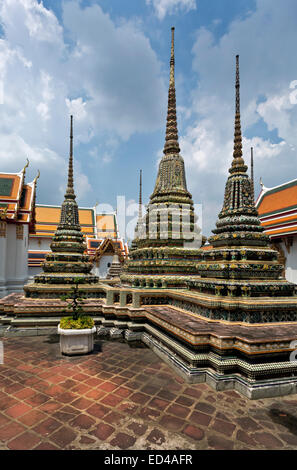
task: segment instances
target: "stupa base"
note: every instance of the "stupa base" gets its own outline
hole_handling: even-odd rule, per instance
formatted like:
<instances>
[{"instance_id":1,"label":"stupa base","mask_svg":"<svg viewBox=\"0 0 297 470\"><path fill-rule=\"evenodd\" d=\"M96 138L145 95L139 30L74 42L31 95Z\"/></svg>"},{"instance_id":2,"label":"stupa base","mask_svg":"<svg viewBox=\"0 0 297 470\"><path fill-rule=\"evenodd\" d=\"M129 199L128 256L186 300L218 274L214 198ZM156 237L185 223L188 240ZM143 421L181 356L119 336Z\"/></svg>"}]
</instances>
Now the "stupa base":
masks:
<instances>
[{"instance_id":1,"label":"stupa base","mask_svg":"<svg viewBox=\"0 0 297 470\"><path fill-rule=\"evenodd\" d=\"M191 275L173 274L158 274L152 275L138 274L121 274L120 278L123 285L127 285L135 288L135 287L152 289L153 288L160 288L164 289L169 288L169 289L176 288L188 288L189 282L201 279L200 276Z\"/></svg>"},{"instance_id":2,"label":"stupa base","mask_svg":"<svg viewBox=\"0 0 297 470\"><path fill-rule=\"evenodd\" d=\"M103 327L108 338L115 329L122 331L121 340L132 341L142 341L171 366L188 382L206 382L217 390L234 389L252 399L284 395L297 393L297 322L259 323L246 323L204 318L194 311L190 312L168 303L173 300L193 303L193 294L188 291L178 291L166 289L136 289L116 288L106 285L99 288L104 298L86 299L85 311L94 317L95 324L99 329ZM1 311L0 318L4 335L45 334L59 323L62 302L58 299L31 299L16 294L0 300ZM269 299L263 299L268 305ZM274 302L270 299L270 305Z\"/></svg>"},{"instance_id":3,"label":"stupa base","mask_svg":"<svg viewBox=\"0 0 297 470\"><path fill-rule=\"evenodd\" d=\"M237 391L249 399L256 399L276 397L289 395L297 393L297 377L284 377L258 380L254 380L239 373L218 372L215 367L196 367L177 354L172 355L172 349L166 343L159 340L147 333L143 333L141 338L143 342L171 367L188 383L206 383L216 391L233 390ZM221 362L221 358L218 354L217 357L210 358L210 362L214 361ZM184 355L190 354L184 347Z\"/></svg>"}]
</instances>

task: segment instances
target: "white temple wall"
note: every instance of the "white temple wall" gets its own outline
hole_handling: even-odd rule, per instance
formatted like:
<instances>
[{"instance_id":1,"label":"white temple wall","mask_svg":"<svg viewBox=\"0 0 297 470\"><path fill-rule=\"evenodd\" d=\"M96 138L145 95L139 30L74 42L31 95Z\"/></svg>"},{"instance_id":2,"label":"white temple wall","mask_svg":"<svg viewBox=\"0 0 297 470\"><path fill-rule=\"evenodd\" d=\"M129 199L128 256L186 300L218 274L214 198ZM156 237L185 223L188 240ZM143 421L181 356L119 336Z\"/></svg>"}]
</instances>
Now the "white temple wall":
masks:
<instances>
[{"instance_id":1,"label":"white temple wall","mask_svg":"<svg viewBox=\"0 0 297 470\"><path fill-rule=\"evenodd\" d=\"M290 282L297 284L297 237L294 236L292 245L288 248L284 242L281 242L280 245L284 252L286 258L285 275L286 279Z\"/></svg>"},{"instance_id":2,"label":"white temple wall","mask_svg":"<svg viewBox=\"0 0 297 470\"><path fill-rule=\"evenodd\" d=\"M105 256L103 255L100 260L99 267L99 277L104 278L106 278L109 269L112 263L113 257L113 255L107 255Z\"/></svg>"},{"instance_id":3,"label":"white temple wall","mask_svg":"<svg viewBox=\"0 0 297 470\"><path fill-rule=\"evenodd\" d=\"M13 280L15 278L16 266L16 225L14 224L7 224L7 239L6 262L6 274L5 272L6 283Z\"/></svg>"},{"instance_id":4,"label":"white temple wall","mask_svg":"<svg viewBox=\"0 0 297 470\"><path fill-rule=\"evenodd\" d=\"M29 236L29 248L27 249L34 251L46 251L50 250L50 244L52 240L52 238L40 238Z\"/></svg>"},{"instance_id":5,"label":"white temple wall","mask_svg":"<svg viewBox=\"0 0 297 470\"><path fill-rule=\"evenodd\" d=\"M26 281L28 277L28 244L29 240L28 233L28 225L23 223L23 239L16 239L16 249L17 253L16 260L16 269L15 276L17 280L21 280Z\"/></svg>"},{"instance_id":6,"label":"white temple wall","mask_svg":"<svg viewBox=\"0 0 297 470\"><path fill-rule=\"evenodd\" d=\"M92 271L93 274L100 277L101 278L106 278L110 266L111 266L113 258L113 255L103 255L100 259L98 267L95 261Z\"/></svg>"},{"instance_id":7,"label":"white temple wall","mask_svg":"<svg viewBox=\"0 0 297 470\"><path fill-rule=\"evenodd\" d=\"M23 286L28 280L28 224L8 224L7 237L6 262L6 285L7 293L18 292L23 290Z\"/></svg>"}]
</instances>

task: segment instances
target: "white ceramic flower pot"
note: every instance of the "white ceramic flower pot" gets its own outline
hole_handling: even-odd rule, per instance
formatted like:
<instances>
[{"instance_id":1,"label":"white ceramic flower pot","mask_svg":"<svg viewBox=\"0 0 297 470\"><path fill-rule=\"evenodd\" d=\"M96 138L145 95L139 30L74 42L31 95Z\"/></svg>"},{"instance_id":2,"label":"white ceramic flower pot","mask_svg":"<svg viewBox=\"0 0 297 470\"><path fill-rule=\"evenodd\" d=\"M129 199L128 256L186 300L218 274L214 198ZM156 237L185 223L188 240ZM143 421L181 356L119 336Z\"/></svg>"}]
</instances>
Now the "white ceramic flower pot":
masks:
<instances>
[{"instance_id":1,"label":"white ceramic flower pot","mask_svg":"<svg viewBox=\"0 0 297 470\"><path fill-rule=\"evenodd\" d=\"M67 355L71 355L86 354L92 351L94 347L94 334L96 330L95 325L93 328L85 329L62 329L58 324L58 333L60 336L60 349L61 353Z\"/></svg>"}]
</instances>

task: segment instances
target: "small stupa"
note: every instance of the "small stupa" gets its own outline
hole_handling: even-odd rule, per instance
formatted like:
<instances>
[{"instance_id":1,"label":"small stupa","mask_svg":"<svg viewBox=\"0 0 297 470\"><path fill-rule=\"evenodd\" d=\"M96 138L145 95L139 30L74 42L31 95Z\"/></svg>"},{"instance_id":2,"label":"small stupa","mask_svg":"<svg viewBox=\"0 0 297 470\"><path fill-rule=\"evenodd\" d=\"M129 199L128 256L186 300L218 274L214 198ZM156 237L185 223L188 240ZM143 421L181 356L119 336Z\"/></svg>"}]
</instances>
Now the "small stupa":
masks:
<instances>
[{"instance_id":1,"label":"small stupa","mask_svg":"<svg viewBox=\"0 0 297 470\"><path fill-rule=\"evenodd\" d=\"M65 196L62 204L60 221L50 246L51 252L47 254L42 273L35 276L33 282L24 286L25 296L37 298L59 297L58 292L65 288L70 288L76 281L79 277L79 284L82 285L84 290L88 290L90 286L98 284L99 278L91 273L93 265L89 260L89 256L85 254L86 248L79 220L78 207L74 190L73 171L73 115L70 118L70 148L68 172L68 181Z\"/></svg>"}]
</instances>

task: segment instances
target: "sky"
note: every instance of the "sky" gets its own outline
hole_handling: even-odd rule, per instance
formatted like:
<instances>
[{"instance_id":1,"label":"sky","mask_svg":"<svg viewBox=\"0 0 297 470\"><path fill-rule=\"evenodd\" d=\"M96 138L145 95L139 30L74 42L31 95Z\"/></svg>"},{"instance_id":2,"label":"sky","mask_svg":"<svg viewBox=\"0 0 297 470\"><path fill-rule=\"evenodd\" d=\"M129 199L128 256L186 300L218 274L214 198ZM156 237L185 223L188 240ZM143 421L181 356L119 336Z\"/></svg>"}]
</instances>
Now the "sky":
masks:
<instances>
[{"instance_id":1,"label":"sky","mask_svg":"<svg viewBox=\"0 0 297 470\"><path fill-rule=\"evenodd\" d=\"M203 235L210 236L222 207L225 184L232 159L234 124L234 95L235 55L240 54L241 104L242 127L245 161L250 167L250 147L254 148L255 193L259 193L261 176L265 187L272 187L297 178L297 60L295 51L297 40L297 0L42 0L0 0L0 172L19 172L29 158L30 164L26 174L26 182L32 181L40 169L37 193L37 204L61 204L65 190L69 149L69 115L74 115L74 159L75 189L79 206L93 207L96 203L117 210L117 196L125 196L127 204L138 200L139 169L143 171L143 201L147 204L153 191L159 162L164 145L169 77L171 26L175 26L175 61L178 125L181 153L185 162L187 185L195 204L203 204Z\"/></svg>"}]
</instances>

